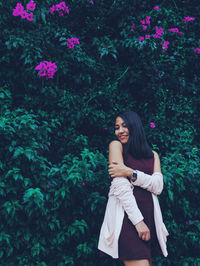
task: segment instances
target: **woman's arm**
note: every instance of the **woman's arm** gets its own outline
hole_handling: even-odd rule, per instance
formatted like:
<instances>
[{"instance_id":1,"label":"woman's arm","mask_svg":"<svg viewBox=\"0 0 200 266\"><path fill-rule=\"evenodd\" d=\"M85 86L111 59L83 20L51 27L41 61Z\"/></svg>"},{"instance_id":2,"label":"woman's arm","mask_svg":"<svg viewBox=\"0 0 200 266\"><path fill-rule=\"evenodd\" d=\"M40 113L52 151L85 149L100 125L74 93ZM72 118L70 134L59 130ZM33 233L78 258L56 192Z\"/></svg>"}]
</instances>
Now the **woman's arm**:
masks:
<instances>
[{"instance_id":1,"label":"woman's arm","mask_svg":"<svg viewBox=\"0 0 200 266\"><path fill-rule=\"evenodd\" d=\"M137 172L137 181L131 183L134 185L139 186L157 195L162 193L163 188L163 176L161 172L160 161L158 154L154 151L153 150L154 156L154 173L151 175L145 174L144 172L136 170ZM109 165L109 172L112 178L119 176L118 175L131 177L134 169L127 167L123 164L119 164L116 162L111 162L113 163Z\"/></svg>"},{"instance_id":2,"label":"woman's arm","mask_svg":"<svg viewBox=\"0 0 200 266\"><path fill-rule=\"evenodd\" d=\"M119 175L117 179L119 178L119 180L114 180L112 181L111 190L114 190L109 192L114 194L120 201L129 218L135 226L137 231L140 238L147 241L150 239L150 232L143 220L143 217L139 209L131 188L129 181L119 177L127 177L125 176L121 176ZM112 141L109 146L109 163L115 162L122 166L124 165L123 156L123 149L122 144L118 141Z\"/></svg>"}]
</instances>

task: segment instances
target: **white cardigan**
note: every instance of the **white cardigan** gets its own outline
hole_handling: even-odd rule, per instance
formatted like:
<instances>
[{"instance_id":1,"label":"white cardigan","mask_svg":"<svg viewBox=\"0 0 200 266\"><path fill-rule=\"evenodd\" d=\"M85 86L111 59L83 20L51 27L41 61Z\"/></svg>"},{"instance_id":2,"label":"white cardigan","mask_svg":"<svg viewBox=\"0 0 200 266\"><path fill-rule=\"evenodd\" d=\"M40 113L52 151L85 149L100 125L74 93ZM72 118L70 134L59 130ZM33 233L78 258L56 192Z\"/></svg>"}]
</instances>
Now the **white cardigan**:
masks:
<instances>
[{"instance_id":1,"label":"white cardigan","mask_svg":"<svg viewBox=\"0 0 200 266\"><path fill-rule=\"evenodd\" d=\"M166 245L167 238L168 232L163 222L161 211L158 200L157 195L161 193L163 188L163 175L158 172L153 173L153 175L149 175L137 170L137 181L130 183L127 178L122 177L114 178L112 182L110 187L109 196L107 204L103 223L101 228L98 245L98 249L106 253L114 258L118 258L118 241L122 226L124 215L124 211L126 212L131 222L135 225L144 219L137 205L135 198L133 194L134 185L139 186L142 188L146 189L152 193L153 202L154 206L154 217L157 237L163 254L165 257L168 255Z\"/></svg>"}]
</instances>

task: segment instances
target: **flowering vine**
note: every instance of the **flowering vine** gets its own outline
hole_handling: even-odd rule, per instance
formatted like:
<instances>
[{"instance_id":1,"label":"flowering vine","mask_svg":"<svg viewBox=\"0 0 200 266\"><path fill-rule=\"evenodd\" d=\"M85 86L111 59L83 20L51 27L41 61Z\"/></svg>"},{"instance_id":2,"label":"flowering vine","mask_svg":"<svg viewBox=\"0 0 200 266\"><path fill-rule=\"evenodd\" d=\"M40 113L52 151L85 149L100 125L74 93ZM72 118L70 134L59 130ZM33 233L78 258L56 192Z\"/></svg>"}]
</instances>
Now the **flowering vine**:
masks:
<instances>
[{"instance_id":1,"label":"flowering vine","mask_svg":"<svg viewBox=\"0 0 200 266\"><path fill-rule=\"evenodd\" d=\"M65 5L67 4L63 1L56 5L54 5L51 7L50 7L49 11L51 14L55 12L56 11L58 11L59 15L59 16L63 16L65 13L69 14L69 7Z\"/></svg>"},{"instance_id":2,"label":"flowering vine","mask_svg":"<svg viewBox=\"0 0 200 266\"><path fill-rule=\"evenodd\" d=\"M17 3L15 8L13 10L13 16L21 16L22 19L27 19L28 21L32 21L34 20L33 15L33 13L30 13L25 10L24 11L24 7L21 3ZM32 11L34 11L36 6L36 3L33 2L33 0L29 0L31 1L26 5L27 10Z\"/></svg>"},{"instance_id":3,"label":"flowering vine","mask_svg":"<svg viewBox=\"0 0 200 266\"><path fill-rule=\"evenodd\" d=\"M67 44L68 48L74 48L75 46L75 44L79 44L80 43L78 38L70 38L72 39L68 38L67 40Z\"/></svg>"},{"instance_id":4,"label":"flowering vine","mask_svg":"<svg viewBox=\"0 0 200 266\"><path fill-rule=\"evenodd\" d=\"M53 62L44 61L46 62L40 62L40 64L35 67L35 70L39 70L39 75L40 77L45 76L46 76L47 79L52 78L53 78L54 75L56 71L57 65L56 67L56 63L51 63Z\"/></svg>"}]
</instances>

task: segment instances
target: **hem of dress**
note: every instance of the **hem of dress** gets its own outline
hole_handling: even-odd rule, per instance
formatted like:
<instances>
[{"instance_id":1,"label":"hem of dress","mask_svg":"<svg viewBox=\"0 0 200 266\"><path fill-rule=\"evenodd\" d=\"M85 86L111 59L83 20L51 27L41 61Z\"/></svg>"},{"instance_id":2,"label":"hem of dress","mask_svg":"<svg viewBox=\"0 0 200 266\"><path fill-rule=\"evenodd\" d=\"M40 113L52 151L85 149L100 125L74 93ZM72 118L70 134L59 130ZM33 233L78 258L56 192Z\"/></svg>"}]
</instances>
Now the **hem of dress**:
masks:
<instances>
[{"instance_id":1,"label":"hem of dress","mask_svg":"<svg viewBox=\"0 0 200 266\"><path fill-rule=\"evenodd\" d=\"M137 257L133 258L117 258L121 261L125 261L136 260L144 260L144 259L148 260L152 260L152 258L142 256L140 257L139 257L135 258Z\"/></svg>"}]
</instances>

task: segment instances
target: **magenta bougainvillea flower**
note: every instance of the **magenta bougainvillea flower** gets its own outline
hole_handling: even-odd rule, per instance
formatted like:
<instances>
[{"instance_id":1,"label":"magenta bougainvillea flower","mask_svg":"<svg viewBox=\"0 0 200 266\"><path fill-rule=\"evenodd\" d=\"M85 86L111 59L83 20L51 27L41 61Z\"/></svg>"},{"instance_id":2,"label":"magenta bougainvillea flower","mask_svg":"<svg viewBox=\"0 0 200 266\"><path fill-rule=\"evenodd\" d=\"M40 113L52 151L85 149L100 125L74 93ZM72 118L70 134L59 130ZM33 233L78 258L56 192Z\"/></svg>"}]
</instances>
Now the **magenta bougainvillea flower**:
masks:
<instances>
[{"instance_id":1,"label":"magenta bougainvillea flower","mask_svg":"<svg viewBox=\"0 0 200 266\"><path fill-rule=\"evenodd\" d=\"M34 20L33 15L33 13L29 13L25 10L24 9L23 5L21 3L17 3L16 7L15 8L14 10L13 8L13 16L21 16L22 19L27 19L28 21L32 21ZM28 3L31 4L32 8L33 8L33 3L34 5L34 9L32 9L33 11L35 8L35 3L31 0L33 2ZM32 10L30 9L28 9L30 10ZM28 7L28 4L27 5Z\"/></svg>"},{"instance_id":2,"label":"magenta bougainvillea flower","mask_svg":"<svg viewBox=\"0 0 200 266\"><path fill-rule=\"evenodd\" d=\"M179 31L179 29L177 28L170 28L169 30L170 32L174 32L178 33Z\"/></svg>"},{"instance_id":3,"label":"magenta bougainvillea flower","mask_svg":"<svg viewBox=\"0 0 200 266\"><path fill-rule=\"evenodd\" d=\"M45 76L46 76L47 79L52 78L53 78L54 75L56 71L57 65L56 67L56 63L51 63L53 62L44 61L46 62L40 62L40 64L35 67L35 70L39 70L39 75L40 77Z\"/></svg>"},{"instance_id":4,"label":"magenta bougainvillea flower","mask_svg":"<svg viewBox=\"0 0 200 266\"><path fill-rule=\"evenodd\" d=\"M148 16L146 18L146 24L148 24L149 26L150 22L150 18L152 17Z\"/></svg>"},{"instance_id":5,"label":"magenta bougainvillea flower","mask_svg":"<svg viewBox=\"0 0 200 266\"><path fill-rule=\"evenodd\" d=\"M67 44L68 48L74 48L75 46L75 44L79 44L80 43L78 38L70 38L72 39L68 38L67 40Z\"/></svg>"},{"instance_id":6,"label":"magenta bougainvillea flower","mask_svg":"<svg viewBox=\"0 0 200 266\"><path fill-rule=\"evenodd\" d=\"M156 30L156 34L153 35L153 38L160 38L163 34L164 31L162 27L160 27L160 28L156 26L155 28Z\"/></svg>"},{"instance_id":7,"label":"magenta bougainvillea flower","mask_svg":"<svg viewBox=\"0 0 200 266\"><path fill-rule=\"evenodd\" d=\"M150 125L151 128L155 128L155 123L151 122Z\"/></svg>"},{"instance_id":8,"label":"magenta bougainvillea flower","mask_svg":"<svg viewBox=\"0 0 200 266\"><path fill-rule=\"evenodd\" d=\"M159 6L155 6L154 9L155 10L159 10Z\"/></svg>"},{"instance_id":9,"label":"magenta bougainvillea flower","mask_svg":"<svg viewBox=\"0 0 200 266\"><path fill-rule=\"evenodd\" d=\"M183 33L184 32L180 32L178 28L170 28L169 31L171 32L178 33L181 37Z\"/></svg>"},{"instance_id":10,"label":"magenta bougainvillea flower","mask_svg":"<svg viewBox=\"0 0 200 266\"><path fill-rule=\"evenodd\" d=\"M139 39L140 42L143 42L144 41L144 37L142 36L140 36Z\"/></svg>"},{"instance_id":11,"label":"magenta bougainvillea flower","mask_svg":"<svg viewBox=\"0 0 200 266\"><path fill-rule=\"evenodd\" d=\"M145 35L145 38L148 39L150 38L150 35L146 34L148 35Z\"/></svg>"},{"instance_id":12,"label":"magenta bougainvillea flower","mask_svg":"<svg viewBox=\"0 0 200 266\"><path fill-rule=\"evenodd\" d=\"M29 21L33 21L34 20L33 15L33 13L27 13L26 15L26 19Z\"/></svg>"},{"instance_id":13,"label":"magenta bougainvillea flower","mask_svg":"<svg viewBox=\"0 0 200 266\"><path fill-rule=\"evenodd\" d=\"M17 3L17 4L15 8L14 10L13 8L13 16L20 16L21 14L24 10L24 8L21 3Z\"/></svg>"},{"instance_id":14,"label":"magenta bougainvillea flower","mask_svg":"<svg viewBox=\"0 0 200 266\"><path fill-rule=\"evenodd\" d=\"M184 23L185 22L194 21L195 19L196 18L192 17L187 16L183 18Z\"/></svg>"},{"instance_id":15,"label":"magenta bougainvillea flower","mask_svg":"<svg viewBox=\"0 0 200 266\"><path fill-rule=\"evenodd\" d=\"M167 51L169 43L171 42L168 41L164 41L162 44L162 52Z\"/></svg>"},{"instance_id":16,"label":"magenta bougainvillea flower","mask_svg":"<svg viewBox=\"0 0 200 266\"><path fill-rule=\"evenodd\" d=\"M131 27L132 30L136 29L135 28L135 24L132 24Z\"/></svg>"},{"instance_id":17,"label":"magenta bougainvillea flower","mask_svg":"<svg viewBox=\"0 0 200 266\"><path fill-rule=\"evenodd\" d=\"M146 25L142 25L143 29L143 30L147 30L147 26Z\"/></svg>"},{"instance_id":18,"label":"magenta bougainvillea flower","mask_svg":"<svg viewBox=\"0 0 200 266\"><path fill-rule=\"evenodd\" d=\"M199 54L200 54L200 48L195 48L194 51L195 52Z\"/></svg>"},{"instance_id":19,"label":"magenta bougainvillea flower","mask_svg":"<svg viewBox=\"0 0 200 266\"><path fill-rule=\"evenodd\" d=\"M59 16L63 16L65 12L66 13L69 14L69 9L67 5L66 7L66 3L63 1L56 5L54 5L51 7L50 7L49 11L51 14L55 12L56 11L58 11L59 15Z\"/></svg>"},{"instance_id":20,"label":"magenta bougainvillea flower","mask_svg":"<svg viewBox=\"0 0 200 266\"><path fill-rule=\"evenodd\" d=\"M33 11L35 10L36 5L37 4L32 1L34 0L30 0L30 1L26 6L28 10Z\"/></svg>"}]
</instances>

